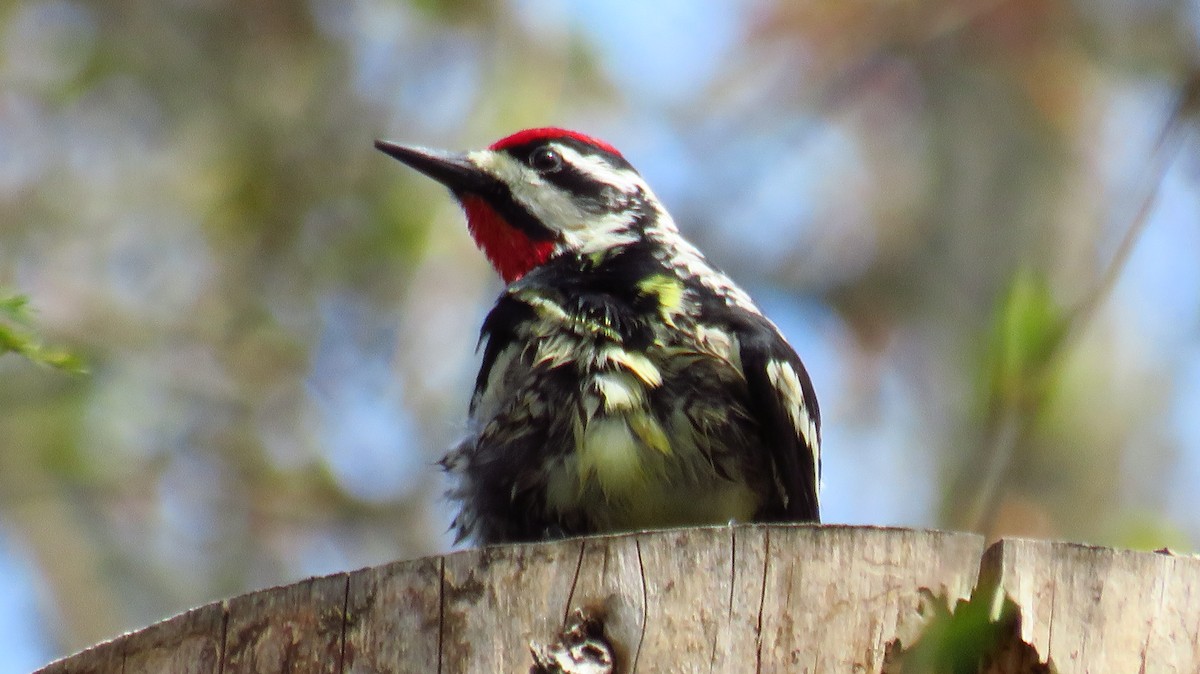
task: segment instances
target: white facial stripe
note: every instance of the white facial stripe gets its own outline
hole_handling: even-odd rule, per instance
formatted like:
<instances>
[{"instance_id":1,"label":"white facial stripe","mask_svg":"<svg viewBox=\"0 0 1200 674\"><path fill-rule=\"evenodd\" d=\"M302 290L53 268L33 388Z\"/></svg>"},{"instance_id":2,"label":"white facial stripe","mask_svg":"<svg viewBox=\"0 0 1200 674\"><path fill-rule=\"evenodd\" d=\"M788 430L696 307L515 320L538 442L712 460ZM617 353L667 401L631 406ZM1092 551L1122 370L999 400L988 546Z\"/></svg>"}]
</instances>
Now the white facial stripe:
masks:
<instances>
[{"instance_id":1,"label":"white facial stripe","mask_svg":"<svg viewBox=\"0 0 1200 674\"><path fill-rule=\"evenodd\" d=\"M469 153L468 157L474 164L487 171L508 185L514 199L523 206L540 222L562 235L566 248L586 255L637 241L637 235L627 230L635 214L626 212L614 212L598 216L581 208L574 195L546 180L537 172L504 152L484 150ZM561 154L563 161L623 192L631 192L639 186L648 193L648 189L637 175L629 171L614 171L599 158L582 154L570 148L554 144L553 148Z\"/></svg>"},{"instance_id":2,"label":"white facial stripe","mask_svg":"<svg viewBox=\"0 0 1200 674\"><path fill-rule=\"evenodd\" d=\"M522 184L528 182L541 180L537 173L506 153L487 150L471 151L466 155L469 161L507 184Z\"/></svg>"},{"instance_id":3,"label":"white facial stripe","mask_svg":"<svg viewBox=\"0 0 1200 674\"><path fill-rule=\"evenodd\" d=\"M563 159L564 163L591 177L597 181L611 185L619 192L627 194L635 192L639 188L648 192L648 187L645 183L635 172L621 169L615 169L602 158L595 155L585 155L570 147L554 144L553 149L558 152Z\"/></svg>"},{"instance_id":4,"label":"white facial stripe","mask_svg":"<svg viewBox=\"0 0 1200 674\"><path fill-rule=\"evenodd\" d=\"M547 182L535 171L506 153L482 150L467 154L471 161L512 187L513 195L542 223L560 233L564 248L587 255L635 242L638 236L628 230L633 214L617 212L598 217L582 211L567 192ZM667 212L659 207L654 229L646 234L652 239L657 239L673 256L663 262L684 270L733 304L754 313L760 313L749 296L725 276L714 269L697 249L679 236L675 224ZM598 157L584 155L571 148L555 144L554 148L561 153L564 161L623 190L632 191L641 186L650 204L657 208L653 193L640 177L630 171L614 171Z\"/></svg>"}]
</instances>

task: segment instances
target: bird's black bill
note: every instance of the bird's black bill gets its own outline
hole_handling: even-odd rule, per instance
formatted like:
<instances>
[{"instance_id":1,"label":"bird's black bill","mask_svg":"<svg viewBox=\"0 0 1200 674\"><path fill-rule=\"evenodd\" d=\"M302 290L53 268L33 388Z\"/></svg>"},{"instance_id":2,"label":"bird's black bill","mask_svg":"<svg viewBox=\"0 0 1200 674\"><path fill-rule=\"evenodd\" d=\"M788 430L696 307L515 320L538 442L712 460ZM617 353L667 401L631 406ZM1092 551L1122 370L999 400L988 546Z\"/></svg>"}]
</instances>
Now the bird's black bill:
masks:
<instances>
[{"instance_id":1,"label":"bird's black bill","mask_svg":"<svg viewBox=\"0 0 1200 674\"><path fill-rule=\"evenodd\" d=\"M401 145L383 140L376 140L374 144L377 149L441 183L457 193L485 191L495 181L472 163L462 154Z\"/></svg>"}]
</instances>

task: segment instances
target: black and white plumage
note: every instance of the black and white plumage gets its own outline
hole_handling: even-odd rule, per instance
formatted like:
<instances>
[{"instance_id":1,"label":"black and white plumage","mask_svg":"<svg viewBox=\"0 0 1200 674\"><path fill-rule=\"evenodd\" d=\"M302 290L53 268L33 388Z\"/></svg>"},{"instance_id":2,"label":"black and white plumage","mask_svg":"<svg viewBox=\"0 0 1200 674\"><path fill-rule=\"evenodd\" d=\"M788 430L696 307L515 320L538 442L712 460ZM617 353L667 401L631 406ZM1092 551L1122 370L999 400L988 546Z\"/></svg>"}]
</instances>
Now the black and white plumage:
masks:
<instances>
[{"instance_id":1,"label":"black and white plumage","mask_svg":"<svg viewBox=\"0 0 1200 674\"><path fill-rule=\"evenodd\" d=\"M448 186L464 206L471 234L508 285L484 322L481 335L482 363L470 405L470 433L442 462L459 482L452 496L462 504L454 523L458 536L486 543L534 540L584 534L733 521L819 521L820 430L816 396L802 361L750 298L685 239L641 177L613 147L586 136L561 129L532 129L512 135L481 151L452 154L378 141L379 149Z\"/></svg>"}]
</instances>

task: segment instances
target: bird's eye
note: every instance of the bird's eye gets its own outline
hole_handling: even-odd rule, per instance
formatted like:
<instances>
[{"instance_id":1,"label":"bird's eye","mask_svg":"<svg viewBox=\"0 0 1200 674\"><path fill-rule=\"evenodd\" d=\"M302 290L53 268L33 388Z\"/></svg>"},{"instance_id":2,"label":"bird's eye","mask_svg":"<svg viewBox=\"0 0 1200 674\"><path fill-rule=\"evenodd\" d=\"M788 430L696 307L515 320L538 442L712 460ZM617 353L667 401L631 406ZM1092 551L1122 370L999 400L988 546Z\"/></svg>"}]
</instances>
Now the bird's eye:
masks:
<instances>
[{"instance_id":1,"label":"bird's eye","mask_svg":"<svg viewBox=\"0 0 1200 674\"><path fill-rule=\"evenodd\" d=\"M542 173L548 173L556 171L562 167L562 158L557 152L550 148L546 147L541 147L534 150L530 156L529 162L532 167Z\"/></svg>"}]
</instances>

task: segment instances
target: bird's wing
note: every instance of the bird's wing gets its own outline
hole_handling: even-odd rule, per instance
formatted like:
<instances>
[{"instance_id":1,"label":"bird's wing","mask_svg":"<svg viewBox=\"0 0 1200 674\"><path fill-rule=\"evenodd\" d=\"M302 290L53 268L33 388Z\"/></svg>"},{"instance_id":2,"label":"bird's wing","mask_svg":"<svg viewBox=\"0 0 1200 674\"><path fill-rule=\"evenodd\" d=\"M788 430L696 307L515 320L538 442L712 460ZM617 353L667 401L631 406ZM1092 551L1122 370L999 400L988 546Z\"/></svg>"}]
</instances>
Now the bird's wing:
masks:
<instances>
[{"instance_id":1,"label":"bird's wing","mask_svg":"<svg viewBox=\"0 0 1200 674\"><path fill-rule=\"evenodd\" d=\"M749 396L749 408L760 424L766 445L770 452L776 487L779 491L781 510L768 516L777 515L782 519L793 521L819 521L818 489L820 474L820 417L815 393L808 374L797 354L767 319L755 315L739 333L740 353Z\"/></svg>"}]
</instances>

